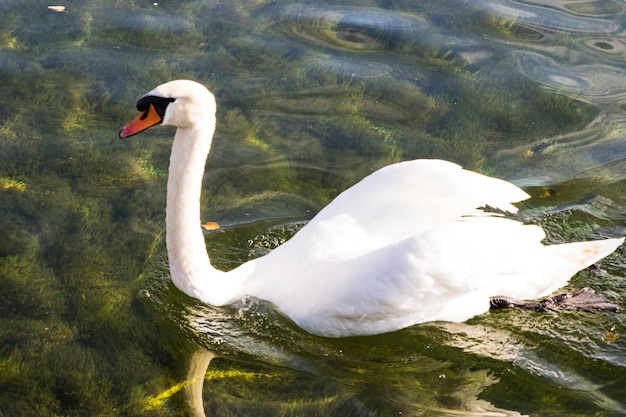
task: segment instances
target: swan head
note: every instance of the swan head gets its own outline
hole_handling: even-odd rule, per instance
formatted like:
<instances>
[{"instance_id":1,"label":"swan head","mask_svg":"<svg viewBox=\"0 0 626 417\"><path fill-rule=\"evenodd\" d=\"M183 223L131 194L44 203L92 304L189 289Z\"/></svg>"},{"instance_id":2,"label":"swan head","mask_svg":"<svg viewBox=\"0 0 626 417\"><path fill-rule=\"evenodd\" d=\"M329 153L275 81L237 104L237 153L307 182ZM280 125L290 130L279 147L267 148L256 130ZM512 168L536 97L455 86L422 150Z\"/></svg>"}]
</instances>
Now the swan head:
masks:
<instances>
[{"instance_id":1,"label":"swan head","mask_svg":"<svg viewBox=\"0 0 626 417\"><path fill-rule=\"evenodd\" d=\"M137 108L140 112L139 116L132 122L124 127L118 135L122 138L126 138L141 132L155 125L171 125L182 129L200 126L215 122L216 103L213 94L202 84L189 80L175 80L160 85L140 98L137 104Z\"/></svg>"}]
</instances>

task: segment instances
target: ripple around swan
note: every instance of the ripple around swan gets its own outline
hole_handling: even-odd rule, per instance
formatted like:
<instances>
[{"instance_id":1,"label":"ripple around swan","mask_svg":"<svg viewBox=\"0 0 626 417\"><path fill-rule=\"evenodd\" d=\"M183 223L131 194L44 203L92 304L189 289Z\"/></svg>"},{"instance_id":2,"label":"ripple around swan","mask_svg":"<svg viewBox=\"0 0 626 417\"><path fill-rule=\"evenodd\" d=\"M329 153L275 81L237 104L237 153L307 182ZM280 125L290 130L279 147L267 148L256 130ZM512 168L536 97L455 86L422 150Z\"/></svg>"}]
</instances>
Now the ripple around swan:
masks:
<instances>
[{"instance_id":1,"label":"ripple around swan","mask_svg":"<svg viewBox=\"0 0 626 417\"><path fill-rule=\"evenodd\" d=\"M294 5L282 8L277 14L275 27L280 31L312 43L339 49L363 52L385 50L393 47L417 33L428 29L428 23L416 17L374 9L351 7L322 7L302 5Z\"/></svg>"}]
</instances>

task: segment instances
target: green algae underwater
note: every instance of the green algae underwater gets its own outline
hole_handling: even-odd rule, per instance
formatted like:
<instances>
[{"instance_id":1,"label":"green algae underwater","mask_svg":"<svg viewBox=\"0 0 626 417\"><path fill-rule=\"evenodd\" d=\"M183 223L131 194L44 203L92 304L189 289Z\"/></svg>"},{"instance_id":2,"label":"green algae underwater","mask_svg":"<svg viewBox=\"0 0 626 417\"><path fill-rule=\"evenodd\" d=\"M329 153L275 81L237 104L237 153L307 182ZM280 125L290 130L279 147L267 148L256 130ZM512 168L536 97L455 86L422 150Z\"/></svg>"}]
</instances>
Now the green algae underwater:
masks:
<instances>
[{"instance_id":1,"label":"green algae underwater","mask_svg":"<svg viewBox=\"0 0 626 417\"><path fill-rule=\"evenodd\" d=\"M568 144L557 139L582 131L602 114L602 108L524 77L505 45L519 43L539 45L547 38L541 28L467 7L465 2L393 2L384 7L377 3L295 5L284 2L73 2L60 14L38 1L0 1L0 176L0 416L193 416L183 395L188 362L199 346L219 353L204 377L206 415L417 415L462 414L489 404L534 415L618 415L624 408L624 361L614 360L626 351L619 329L622 316L538 317L526 312L508 312L474 319L465 325L420 326L390 335L333 341L306 335L269 306L214 310L182 295L168 281L163 245L165 194L171 130L151 131L136 139L121 142L116 132L135 115L134 104L141 95L166 80L188 77L207 84L218 96L218 129L203 188L203 220L218 222L223 228L207 233L207 245L216 266L227 270L282 243L334 196L380 166L406 159L436 157L455 161L470 169L505 177L521 176L559 161L566 173L571 164L550 154ZM541 223L552 242L624 234L625 177L609 180L593 171L593 175L528 186L532 197L520 215L525 221ZM573 279L617 300L625 295L623 250L601 265L607 272L584 271ZM493 342L503 335L514 343L499 342L508 353L480 355L481 337ZM608 385L580 393L580 384L599 385ZM570 385L564 390L561 372L569 373ZM550 42L571 42L558 32ZM507 151L521 156L502 163ZM576 332L591 328L597 331L584 337ZM614 13L617 2L601 2ZM572 330L567 320L584 323ZM555 362L555 369L534 369ZM475 63L468 57L489 56Z\"/></svg>"}]
</instances>

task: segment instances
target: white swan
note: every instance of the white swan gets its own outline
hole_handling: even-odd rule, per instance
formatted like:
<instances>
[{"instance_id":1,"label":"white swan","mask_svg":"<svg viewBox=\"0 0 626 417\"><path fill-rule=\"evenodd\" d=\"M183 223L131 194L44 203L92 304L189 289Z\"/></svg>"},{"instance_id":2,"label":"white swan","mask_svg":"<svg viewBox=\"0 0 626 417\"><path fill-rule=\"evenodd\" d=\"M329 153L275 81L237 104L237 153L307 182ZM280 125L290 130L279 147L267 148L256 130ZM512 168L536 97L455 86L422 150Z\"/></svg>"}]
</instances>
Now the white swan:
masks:
<instances>
[{"instance_id":1,"label":"white swan","mask_svg":"<svg viewBox=\"0 0 626 417\"><path fill-rule=\"evenodd\" d=\"M172 149L167 188L166 239L172 280L181 291L208 304L225 306L247 295L270 301L302 328L314 334L331 337L378 334L429 321L464 321L489 309L491 296L501 295L525 300L546 296L565 284L573 274L613 252L625 239L621 238L543 246L544 233L539 226L528 225L477 209L486 205L510 212L518 210L510 204L528 198L526 193L510 183L465 170L453 163L440 160L416 160L394 164L377 171L341 194L287 242L267 255L248 262L228 272L219 271L211 266L200 224L200 196L202 179L215 128L216 98L202 85L185 79L161 84L136 103L141 115L119 132L123 139L157 124L177 126Z\"/></svg>"}]
</instances>

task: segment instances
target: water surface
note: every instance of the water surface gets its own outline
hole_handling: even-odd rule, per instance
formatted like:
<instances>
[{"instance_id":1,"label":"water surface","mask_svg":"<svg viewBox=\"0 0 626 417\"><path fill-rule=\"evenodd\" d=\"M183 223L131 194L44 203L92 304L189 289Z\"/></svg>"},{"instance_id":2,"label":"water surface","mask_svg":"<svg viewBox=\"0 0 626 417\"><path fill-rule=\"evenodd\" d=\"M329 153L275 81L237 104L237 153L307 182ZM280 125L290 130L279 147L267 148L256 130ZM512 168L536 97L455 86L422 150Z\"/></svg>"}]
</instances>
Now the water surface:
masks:
<instances>
[{"instance_id":1,"label":"water surface","mask_svg":"<svg viewBox=\"0 0 626 417\"><path fill-rule=\"evenodd\" d=\"M205 235L214 265L227 270L284 242L334 196L369 173L387 164L413 158L443 158L521 184L533 197L520 205L522 220L544 226L550 243L626 235L625 35L623 2L513 1L270 2L238 1L110 2L82 1L56 13L40 1L0 1L0 275L0 413L13 416L119 415L194 415L186 393L193 392L208 415L446 416L451 415L617 416L626 414L626 314L544 314L520 311L491 312L462 324L432 323L374 337L329 339L307 335L270 306L253 299L224 309L203 305L181 294L169 281L163 238L166 173L173 130L161 128L124 142L117 138L118 129L134 117L137 98L158 84L176 78L191 78L208 85L218 98L218 127L203 189L203 220L219 222L222 228ZM583 271L572 278L571 287L588 286L624 307L626 264L623 246L596 269Z\"/></svg>"}]
</instances>

